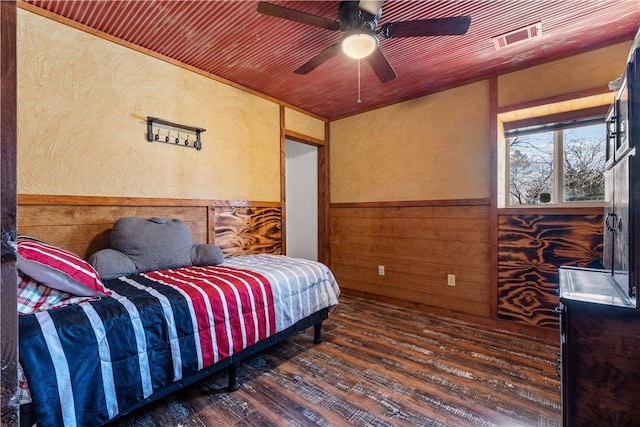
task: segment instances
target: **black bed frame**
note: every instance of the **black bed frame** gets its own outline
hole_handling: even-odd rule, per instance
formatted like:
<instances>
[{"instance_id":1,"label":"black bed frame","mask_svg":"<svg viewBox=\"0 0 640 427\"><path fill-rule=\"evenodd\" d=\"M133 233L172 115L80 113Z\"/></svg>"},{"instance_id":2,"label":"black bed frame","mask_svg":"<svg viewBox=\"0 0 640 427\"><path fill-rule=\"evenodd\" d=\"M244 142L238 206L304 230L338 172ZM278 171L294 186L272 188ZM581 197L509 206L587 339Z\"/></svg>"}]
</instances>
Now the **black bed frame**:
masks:
<instances>
[{"instance_id":1,"label":"black bed frame","mask_svg":"<svg viewBox=\"0 0 640 427\"><path fill-rule=\"evenodd\" d=\"M193 384L207 377L224 369L228 371L228 391L233 392L240 388L238 381L238 370L240 362L276 344L293 335L305 331L308 327L314 326L314 344L322 343L321 329L323 320L328 319L329 309L325 308L302 319L286 329L260 341L253 345L192 375L174 383L156 392L128 410L119 414L108 422L110 423L150 403L163 398L183 388ZM20 427L31 426L35 423L32 404L28 404L20 406Z\"/></svg>"}]
</instances>

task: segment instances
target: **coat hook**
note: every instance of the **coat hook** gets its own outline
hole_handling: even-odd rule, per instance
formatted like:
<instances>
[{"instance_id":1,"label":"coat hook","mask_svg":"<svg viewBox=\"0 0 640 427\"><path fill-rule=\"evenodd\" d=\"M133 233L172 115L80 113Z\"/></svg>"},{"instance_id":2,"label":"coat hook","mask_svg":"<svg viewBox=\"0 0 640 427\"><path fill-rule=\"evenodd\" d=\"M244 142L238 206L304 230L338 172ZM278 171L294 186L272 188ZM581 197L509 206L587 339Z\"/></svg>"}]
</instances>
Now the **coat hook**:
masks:
<instances>
[{"instance_id":1,"label":"coat hook","mask_svg":"<svg viewBox=\"0 0 640 427\"><path fill-rule=\"evenodd\" d=\"M200 138L200 134L206 129L183 125L152 117L147 117L147 139L149 142L156 141L163 141L167 143L172 143L176 145L183 145L186 147L192 147L200 150L202 146Z\"/></svg>"}]
</instances>

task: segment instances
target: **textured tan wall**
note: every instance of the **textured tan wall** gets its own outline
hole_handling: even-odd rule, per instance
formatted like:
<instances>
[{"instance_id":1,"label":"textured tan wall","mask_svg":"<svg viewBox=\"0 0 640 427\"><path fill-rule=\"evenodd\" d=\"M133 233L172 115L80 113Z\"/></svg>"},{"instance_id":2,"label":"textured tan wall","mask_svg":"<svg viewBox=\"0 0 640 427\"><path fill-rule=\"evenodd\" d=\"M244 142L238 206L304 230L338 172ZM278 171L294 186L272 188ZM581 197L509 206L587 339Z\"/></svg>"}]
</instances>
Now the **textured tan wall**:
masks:
<instances>
[{"instance_id":1,"label":"textured tan wall","mask_svg":"<svg viewBox=\"0 0 640 427\"><path fill-rule=\"evenodd\" d=\"M331 122L331 203L486 198L490 196L489 86L487 80ZM498 77L498 97L500 106L517 104L605 86L623 72L630 41L504 75Z\"/></svg>"},{"instance_id":2,"label":"textured tan wall","mask_svg":"<svg viewBox=\"0 0 640 427\"><path fill-rule=\"evenodd\" d=\"M292 131L324 141L325 139L325 121L310 116L290 108L285 108L285 129Z\"/></svg>"},{"instance_id":3,"label":"textured tan wall","mask_svg":"<svg viewBox=\"0 0 640 427\"><path fill-rule=\"evenodd\" d=\"M481 198L489 197L489 92L488 81L483 81L331 122L331 201L335 203L344 202L360 202Z\"/></svg>"},{"instance_id":4,"label":"textured tan wall","mask_svg":"<svg viewBox=\"0 0 640 427\"><path fill-rule=\"evenodd\" d=\"M143 54L18 8L17 38L18 67L18 192L28 194L43 194L223 199L242 199L268 201L280 201L280 140L278 104L250 94ZM204 128L202 151L146 141L146 116L151 116Z\"/></svg>"},{"instance_id":5,"label":"textured tan wall","mask_svg":"<svg viewBox=\"0 0 640 427\"><path fill-rule=\"evenodd\" d=\"M624 73L627 55L631 46L631 41L629 41L578 55L503 75L498 78L498 106L504 106L516 104L532 100L548 98L558 95L566 94L594 88L604 86Z\"/></svg>"}]
</instances>

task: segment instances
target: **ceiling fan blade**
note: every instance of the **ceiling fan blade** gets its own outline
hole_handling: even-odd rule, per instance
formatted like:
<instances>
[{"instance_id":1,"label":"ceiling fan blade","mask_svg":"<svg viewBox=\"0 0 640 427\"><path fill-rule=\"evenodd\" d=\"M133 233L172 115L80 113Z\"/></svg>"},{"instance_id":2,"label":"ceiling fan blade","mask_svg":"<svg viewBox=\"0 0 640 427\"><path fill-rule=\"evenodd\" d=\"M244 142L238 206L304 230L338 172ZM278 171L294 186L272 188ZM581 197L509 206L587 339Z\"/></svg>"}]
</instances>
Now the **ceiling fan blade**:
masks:
<instances>
[{"instance_id":1,"label":"ceiling fan blade","mask_svg":"<svg viewBox=\"0 0 640 427\"><path fill-rule=\"evenodd\" d=\"M375 16L379 13L383 3L384 3L384 0L360 0L358 5L359 9L363 10Z\"/></svg>"},{"instance_id":2,"label":"ceiling fan blade","mask_svg":"<svg viewBox=\"0 0 640 427\"><path fill-rule=\"evenodd\" d=\"M277 5L264 2L260 2L256 10L260 13L288 20L324 28L333 31L340 30L340 23L336 21L326 18Z\"/></svg>"},{"instance_id":3,"label":"ceiling fan blade","mask_svg":"<svg viewBox=\"0 0 640 427\"><path fill-rule=\"evenodd\" d=\"M380 49L376 48L373 53L366 58L369 64L382 83L384 83L394 79L398 76Z\"/></svg>"},{"instance_id":4,"label":"ceiling fan blade","mask_svg":"<svg viewBox=\"0 0 640 427\"><path fill-rule=\"evenodd\" d=\"M329 59L341 52L340 42L328 47L318 54L312 58L293 72L296 74L302 75L307 74L315 69Z\"/></svg>"},{"instance_id":5,"label":"ceiling fan blade","mask_svg":"<svg viewBox=\"0 0 640 427\"><path fill-rule=\"evenodd\" d=\"M379 32L384 38L390 38L428 36L461 35L467 32L471 22L471 16L456 16L458 17L439 18L401 22L389 23L383 25Z\"/></svg>"}]
</instances>

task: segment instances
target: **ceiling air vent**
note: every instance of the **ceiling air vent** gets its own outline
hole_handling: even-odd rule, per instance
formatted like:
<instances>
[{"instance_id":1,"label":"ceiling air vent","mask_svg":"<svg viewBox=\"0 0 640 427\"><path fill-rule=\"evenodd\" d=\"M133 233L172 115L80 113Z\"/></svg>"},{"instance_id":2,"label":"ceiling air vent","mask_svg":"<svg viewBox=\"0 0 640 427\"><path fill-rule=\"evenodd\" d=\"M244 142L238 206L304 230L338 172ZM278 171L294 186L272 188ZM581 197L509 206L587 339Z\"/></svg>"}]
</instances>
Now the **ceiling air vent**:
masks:
<instances>
[{"instance_id":1,"label":"ceiling air vent","mask_svg":"<svg viewBox=\"0 0 640 427\"><path fill-rule=\"evenodd\" d=\"M541 21L527 26L498 36L492 37L492 40L496 49L499 50L524 41L541 37L542 33L542 28Z\"/></svg>"}]
</instances>

